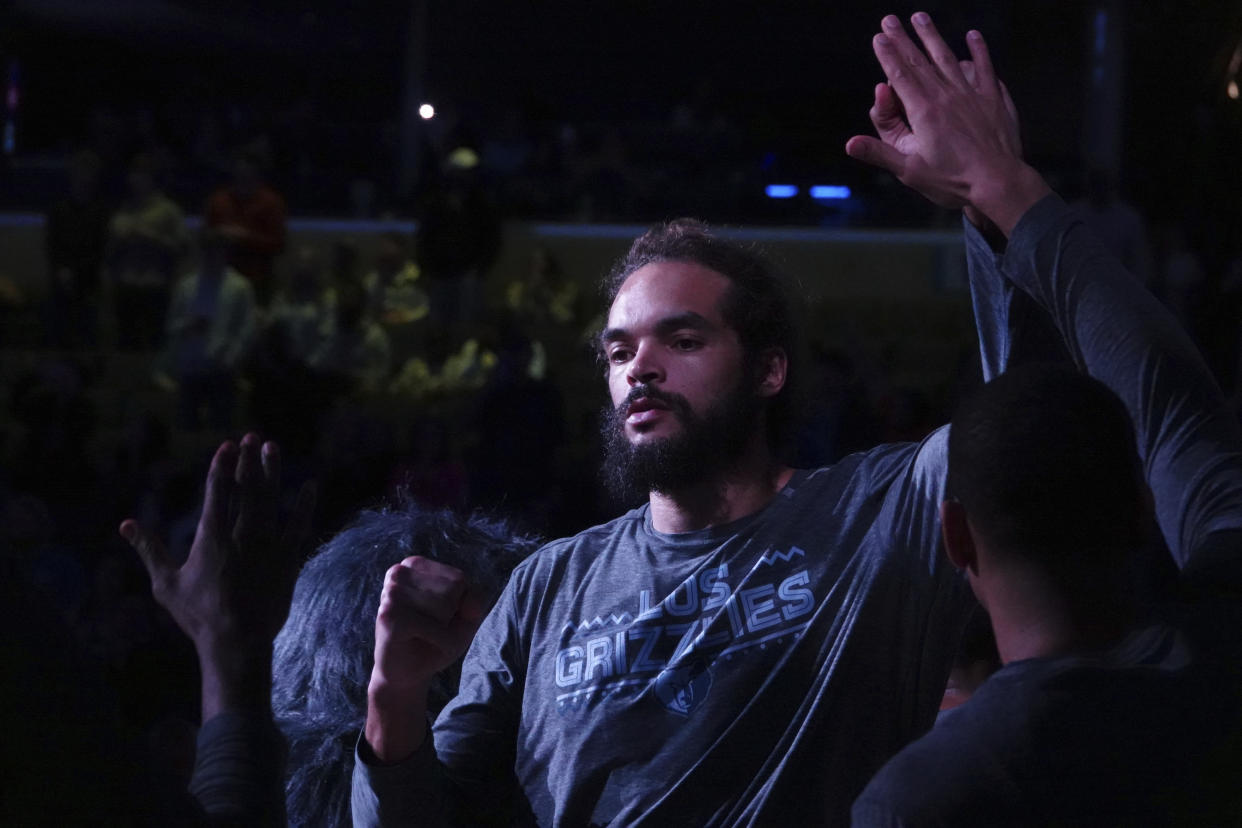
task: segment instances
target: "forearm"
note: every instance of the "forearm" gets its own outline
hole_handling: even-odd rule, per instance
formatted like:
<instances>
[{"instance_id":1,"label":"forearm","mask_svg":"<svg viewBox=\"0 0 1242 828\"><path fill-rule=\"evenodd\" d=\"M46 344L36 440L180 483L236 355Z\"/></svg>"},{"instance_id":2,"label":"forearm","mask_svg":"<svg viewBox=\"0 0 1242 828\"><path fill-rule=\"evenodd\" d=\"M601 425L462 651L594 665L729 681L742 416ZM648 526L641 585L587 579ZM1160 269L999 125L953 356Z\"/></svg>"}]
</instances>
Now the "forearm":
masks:
<instances>
[{"instance_id":1,"label":"forearm","mask_svg":"<svg viewBox=\"0 0 1242 828\"><path fill-rule=\"evenodd\" d=\"M394 688L374 678L368 688L368 706L364 734L366 741L377 760L384 763L399 762L413 755L423 744L427 735L427 711L428 687L406 688Z\"/></svg>"},{"instance_id":2,"label":"forearm","mask_svg":"<svg viewBox=\"0 0 1242 828\"><path fill-rule=\"evenodd\" d=\"M271 717L271 644L232 644L220 641L208 643L200 642L196 644L199 655L201 682L201 715L204 723L227 711L244 713L248 715Z\"/></svg>"},{"instance_id":3,"label":"forearm","mask_svg":"<svg viewBox=\"0 0 1242 828\"><path fill-rule=\"evenodd\" d=\"M1006 238L1010 238L1021 218L1039 201L1053 191L1037 171L1017 158L1000 158L995 167L987 170L972 180L969 192L969 204L990 221L995 228Z\"/></svg>"},{"instance_id":4,"label":"forearm","mask_svg":"<svg viewBox=\"0 0 1242 828\"><path fill-rule=\"evenodd\" d=\"M985 381L990 381L1015 364L1038 362L1071 362L1058 332L1047 313L1029 296L1002 274L1002 265L1006 240L992 228L993 235L978 226L968 214L963 222L970 293L979 341L982 372Z\"/></svg>"},{"instance_id":5,"label":"forearm","mask_svg":"<svg viewBox=\"0 0 1242 828\"><path fill-rule=\"evenodd\" d=\"M1132 418L1149 485L1155 496L1157 517L1174 559L1182 565L1208 532L1242 527L1242 437L1217 385L1194 346L1169 313L1141 286L1057 197L1042 198L1013 228L1003 265L1005 274L1048 313L1072 358L1082 368L1111 387L1123 400Z\"/></svg>"}]
</instances>

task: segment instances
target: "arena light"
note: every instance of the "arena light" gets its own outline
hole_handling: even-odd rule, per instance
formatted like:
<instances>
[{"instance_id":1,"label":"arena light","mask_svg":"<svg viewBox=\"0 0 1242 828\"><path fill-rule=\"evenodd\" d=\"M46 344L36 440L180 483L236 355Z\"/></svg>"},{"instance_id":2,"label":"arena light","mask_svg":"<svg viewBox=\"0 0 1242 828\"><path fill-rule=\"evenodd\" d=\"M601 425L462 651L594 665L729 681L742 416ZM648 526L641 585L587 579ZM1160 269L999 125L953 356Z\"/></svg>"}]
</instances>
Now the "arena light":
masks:
<instances>
[{"instance_id":1,"label":"arena light","mask_svg":"<svg viewBox=\"0 0 1242 828\"><path fill-rule=\"evenodd\" d=\"M433 105L429 103L423 103L418 109L419 116L424 120L431 120L435 115L435 109Z\"/></svg>"},{"instance_id":2,"label":"arena light","mask_svg":"<svg viewBox=\"0 0 1242 828\"><path fill-rule=\"evenodd\" d=\"M798 187L794 185L784 184L774 184L765 186L765 192L768 197L774 199L786 199L794 197L798 194Z\"/></svg>"},{"instance_id":3,"label":"arena light","mask_svg":"<svg viewBox=\"0 0 1242 828\"><path fill-rule=\"evenodd\" d=\"M810 194L813 199L820 200L848 200L852 194L849 186L839 185L818 185L810 187Z\"/></svg>"}]
</instances>

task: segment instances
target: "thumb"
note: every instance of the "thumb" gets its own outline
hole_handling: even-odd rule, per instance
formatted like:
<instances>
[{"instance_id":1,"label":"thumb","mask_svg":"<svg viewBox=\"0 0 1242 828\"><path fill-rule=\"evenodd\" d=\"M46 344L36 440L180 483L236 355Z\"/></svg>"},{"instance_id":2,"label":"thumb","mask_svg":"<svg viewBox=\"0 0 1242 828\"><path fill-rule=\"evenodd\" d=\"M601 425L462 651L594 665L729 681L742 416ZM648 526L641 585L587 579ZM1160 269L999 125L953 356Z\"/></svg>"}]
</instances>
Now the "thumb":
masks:
<instances>
[{"instance_id":1,"label":"thumb","mask_svg":"<svg viewBox=\"0 0 1242 828\"><path fill-rule=\"evenodd\" d=\"M904 167L905 157L900 152L876 138L861 135L852 137L845 146L846 153L852 158L885 169L899 177Z\"/></svg>"},{"instance_id":2,"label":"thumb","mask_svg":"<svg viewBox=\"0 0 1242 828\"><path fill-rule=\"evenodd\" d=\"M165 578L170 567L165 548L158 538L146 531L136 520L127 519L119 526L119 533L136 551L143 563L154 586Z\"/></svg>"}]
</instances>

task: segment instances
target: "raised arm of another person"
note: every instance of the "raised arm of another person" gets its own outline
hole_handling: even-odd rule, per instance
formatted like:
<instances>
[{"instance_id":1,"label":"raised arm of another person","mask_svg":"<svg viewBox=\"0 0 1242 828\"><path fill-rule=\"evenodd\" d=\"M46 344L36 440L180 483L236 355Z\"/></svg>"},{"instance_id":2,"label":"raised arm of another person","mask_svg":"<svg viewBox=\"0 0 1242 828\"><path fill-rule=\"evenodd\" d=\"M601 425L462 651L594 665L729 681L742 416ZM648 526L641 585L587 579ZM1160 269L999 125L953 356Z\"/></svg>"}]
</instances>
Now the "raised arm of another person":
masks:
<instances>
[{"instance_id":1,"label":"raised arm of another person","mask_svg":"<svg viewBox=\"0 0 1242 828\"><path fill-rule=\"evenodd\" d=\"M1157 519L1179 567L1216 532L1242 529L1242 436L1204 362L1178 324L1073 215L1033 168L1023 163L1009 137L1005 97L982 38L976 31L966 37L974 66L972 83L927 16L919 13L912 20L927 54L910 40L897 17L887 17L874 41L875 52L905 113L906 132L879 138L856 136L846 146L852 156L892 171L903 182L939 205L972 208L1008 240L1001 264L1002 272L1046 312L1059 331L1067 352L1080 367L1107 384L1123 399L1134 421L1146 478L1154 493Z\"/></svg>"},{"instance_id":2,"label":"raised arm of another person","mask_svg":"<svg viewBox=\"0 0 1242 828\"><path fill-rule=\"evenodd\" d=\"M121 523L120 533L136 549L150 575L154 597L194 643L199 659L202 687L202 724L190 790L211 825L284 825L283 742L273 722L270 699L272 642L288 614L293 586L309 534L314 495L310 484L305 485L282 533L277 522L280 466L278 446L248 433L239 446L229 441L218 448L208 472L201 518L186 562L178 568L169 558L160 540L130 518Z\"/></svg>"},{"instance_id":3,"label":"raised arm of another person","mask_svg":"<svg viewBox=\"0 0 1242 828\"><path fill-rule=\"evenodd\" d=\"M1059 334L1044 311L1006 279L999 277L1006 239L996 226L969 203L962 206L971 298L979 338L983 377L987 381L999 374L1013 361L1067 361ZM921 122L918 135L913 131L893 85L883 81L875 86L874 103L869 114L878 137L855 136L846 147L852 156L873 163L889 159L885 167L897 174L918 175L917 165L905 156L916 156L927 142ZM982 74L976 72L974 61L958 61L962 79L977 92L999 95L985 104L992 117L1000 120L991 139L1018 159L1022 153L1017 111L1003 84L992 81L989 68ZM938 202L959 207L956 197L947 193Z\"/></svg>"}]
</instances>

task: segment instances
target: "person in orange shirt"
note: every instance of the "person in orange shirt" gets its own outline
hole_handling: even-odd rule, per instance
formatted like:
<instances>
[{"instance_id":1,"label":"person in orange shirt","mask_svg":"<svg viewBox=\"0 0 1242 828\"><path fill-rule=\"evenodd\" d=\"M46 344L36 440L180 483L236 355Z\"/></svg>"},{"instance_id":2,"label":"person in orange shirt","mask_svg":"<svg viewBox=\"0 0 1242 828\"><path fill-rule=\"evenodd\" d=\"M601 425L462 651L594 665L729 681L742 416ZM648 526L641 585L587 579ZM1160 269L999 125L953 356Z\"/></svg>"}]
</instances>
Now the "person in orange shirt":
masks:
<instances>
[{"instance_id":1,"label":"person in orange shirt","mask_svg":"<svg viewBox=\"0 0 1242 828\"><path fill-rule=\"evenodd\" d=\"M268 306L274 287L274 260L284 250L286 238L286 207L284 199L263 181L261 160L254 152L242 151L235 156L231 182L214 192L208 200L205 219L207 226L221 231L230 243L229 265L248 279L253 286L257 303L264 308Z\"/></svg>"}]
</instances>

